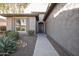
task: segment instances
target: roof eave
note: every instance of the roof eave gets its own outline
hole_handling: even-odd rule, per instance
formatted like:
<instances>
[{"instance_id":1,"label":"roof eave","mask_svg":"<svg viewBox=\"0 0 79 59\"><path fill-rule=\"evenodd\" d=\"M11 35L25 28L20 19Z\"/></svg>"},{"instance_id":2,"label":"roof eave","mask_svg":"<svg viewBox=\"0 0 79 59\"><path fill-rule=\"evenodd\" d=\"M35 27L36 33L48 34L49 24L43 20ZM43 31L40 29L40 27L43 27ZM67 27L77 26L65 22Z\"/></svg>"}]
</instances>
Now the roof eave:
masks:
<instances>
[{"instance_id":1,"label":"roof eave","mask_svg":"<svg viewBox=\"0 0 79 59\"><path fill-rule=\"evenodd\" d=\"M46 21L47 18L50 14L54 8L57 4L58 3L51 3L50 7L48 8L43 19L43 21Z\"/></svg>"}]
</instances>

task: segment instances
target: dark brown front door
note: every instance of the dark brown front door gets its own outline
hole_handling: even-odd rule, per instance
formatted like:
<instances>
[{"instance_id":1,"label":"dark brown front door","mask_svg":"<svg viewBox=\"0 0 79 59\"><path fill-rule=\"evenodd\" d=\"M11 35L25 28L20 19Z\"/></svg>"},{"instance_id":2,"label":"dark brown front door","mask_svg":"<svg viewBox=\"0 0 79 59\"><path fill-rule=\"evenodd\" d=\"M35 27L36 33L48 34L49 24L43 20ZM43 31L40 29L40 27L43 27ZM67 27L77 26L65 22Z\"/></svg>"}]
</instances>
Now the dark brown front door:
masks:
<instances>
[{"instance_id":1,"label":"dark brown front door","mask_svg":"<svg viewBox=\"0 0 79 59\"><path fill-rule=\"evenodd\" d=\"M44 31L44 24L43 23L39 23L39 33L43 33Z\"/></svg>"}]
</instances>

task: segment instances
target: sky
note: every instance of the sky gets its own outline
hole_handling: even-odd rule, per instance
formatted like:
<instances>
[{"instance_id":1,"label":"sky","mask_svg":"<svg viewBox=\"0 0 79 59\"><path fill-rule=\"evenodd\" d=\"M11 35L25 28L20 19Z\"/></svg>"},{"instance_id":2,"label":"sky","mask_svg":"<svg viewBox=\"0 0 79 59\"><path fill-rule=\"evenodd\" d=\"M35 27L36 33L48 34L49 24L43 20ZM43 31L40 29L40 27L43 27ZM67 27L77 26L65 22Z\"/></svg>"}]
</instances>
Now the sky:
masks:
<instances>
[{"instance_id":1,"label":"sky","mask_svg":"<svg viewBox=\"0 0 79 59\"><path fill-rule=\"evenodd\" d=\"M48 4L49 3L31 3L30 6L29 4L25 10L25 13L38 12L46 12Z\"/></svg>"},{"instance_id":2,"label":"sky","mask_svg":"<svg viewBox=\"0 0 79 59\"><path fill-rule=\"evenodd\" d=\"M6 3L28 3L26 2L31 3L47 3L51 1L55 1L53 0L0 0L0 3L3 3L1 2Z\"/></svg>"}]
</instances>

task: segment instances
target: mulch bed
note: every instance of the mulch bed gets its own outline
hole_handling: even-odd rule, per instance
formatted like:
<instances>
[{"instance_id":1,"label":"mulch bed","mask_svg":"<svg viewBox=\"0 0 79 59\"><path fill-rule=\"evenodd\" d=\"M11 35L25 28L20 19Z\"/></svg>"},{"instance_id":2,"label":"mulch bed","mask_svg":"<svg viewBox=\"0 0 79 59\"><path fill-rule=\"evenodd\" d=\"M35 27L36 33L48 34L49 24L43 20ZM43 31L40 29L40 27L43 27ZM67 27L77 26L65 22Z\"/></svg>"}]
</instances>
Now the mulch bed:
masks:
<instances>
[{"instance_id":1,"label":"mulch bed","mask_svg":"<svg viewBox=\"0 0 79 59\"><path fill-rule=\"evenodd\" d=\"M10 55L13 56L33 56L34 51L36 42L36 36L28 36L25 34L20 34L20 37L17 43L17 45L18 47L16 52Z\"/></svg>"}]
</instances>

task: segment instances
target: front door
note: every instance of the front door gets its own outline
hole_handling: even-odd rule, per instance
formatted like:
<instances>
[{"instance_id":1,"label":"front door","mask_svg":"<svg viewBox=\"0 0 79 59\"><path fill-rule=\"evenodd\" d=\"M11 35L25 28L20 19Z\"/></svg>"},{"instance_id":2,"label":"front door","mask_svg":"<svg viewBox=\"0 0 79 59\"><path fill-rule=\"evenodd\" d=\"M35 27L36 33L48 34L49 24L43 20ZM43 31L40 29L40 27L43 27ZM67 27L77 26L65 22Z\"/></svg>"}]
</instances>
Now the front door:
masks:
<instances>
[{"instance_id":1,"label":"front door","mask_svg":"<svg viewBox=\"0 0 79 59\"><path fill-rule=\"evenodd\" d=\"M42 23L40 23L38 24L39 30L38 32L40 33L44 33L44 24Z\"/></svg>"}]
</instances>

